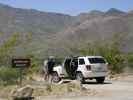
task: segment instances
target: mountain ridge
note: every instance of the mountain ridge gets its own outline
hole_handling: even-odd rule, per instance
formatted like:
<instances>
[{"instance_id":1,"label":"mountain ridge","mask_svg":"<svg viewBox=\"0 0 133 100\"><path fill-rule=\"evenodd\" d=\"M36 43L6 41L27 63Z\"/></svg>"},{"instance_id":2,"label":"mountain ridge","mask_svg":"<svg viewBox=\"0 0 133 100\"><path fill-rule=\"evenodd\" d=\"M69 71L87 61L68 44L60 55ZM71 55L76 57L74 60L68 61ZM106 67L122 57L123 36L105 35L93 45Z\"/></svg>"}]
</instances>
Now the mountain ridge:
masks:
<instances>
[{"instance_id":1,"label":"mountain ridge","mask_svg":"<svg viewBox=\"0 0 133 100\"><path fill-rule=\"evenodd\" d=\"M15 32L19 32L22 36L25 35L30 32L33 34L33 40L31 44L29 45L28 50L36 54L39 52L40 55L45 54L54 54L59 53L63 54L67 53L69 54L71 48L73 47L78 48L82 45L86 45L86 43L96 41L108 40L113 37L113 34L122 34L126 37L122 37L127 40L126 41L127 45L125 47L121 48L127 52L133 51L133 47L130 42L133 42L132 36L133 38L133 15L132 11L130 12L124 12L117 9L113 8L105 12L94 10L86 13L82 13L76 16L72 16L63 14L55 13L44 12L36 10L29 10L18 8L14 8L6 5L0 4L0 14L1 12L0 21L0 33L4 33L0 36L0 42L7 39L9 37Z\"/></svg>"}]
</instances>

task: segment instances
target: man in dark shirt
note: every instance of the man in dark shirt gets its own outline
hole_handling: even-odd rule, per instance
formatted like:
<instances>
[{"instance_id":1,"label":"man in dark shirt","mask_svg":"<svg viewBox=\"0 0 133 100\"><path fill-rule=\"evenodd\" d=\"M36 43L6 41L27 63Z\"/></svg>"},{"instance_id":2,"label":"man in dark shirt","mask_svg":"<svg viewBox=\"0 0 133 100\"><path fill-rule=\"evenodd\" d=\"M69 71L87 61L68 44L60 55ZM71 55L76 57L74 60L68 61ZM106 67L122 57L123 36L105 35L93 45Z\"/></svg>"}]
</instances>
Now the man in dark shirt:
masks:
<instances>
[{"instance_id":1,"label":"man in dark shirt","mask_svg":"<svg viewBox=\"0 0 133 100\"><path fill-rule=\"evenodd\" d=\"M47 63L48 69L48 73L51 74L52 74L54 65L55 65L55 62L53 56L51 59L51 56Z\"/></svg>"},{"instance_id":2,"label":"man in dark shirt","mask_svg":"<svg viewBox=\"0 0 133 100\"><path fill-rule=\"evenodd\" d=\"M55 65L55 61L53 56L50 56L47 63L47 69L46 67L47 71L47 76L48 80L50 80L53 72L53 68Z\"/></svg>"}]
</instances>

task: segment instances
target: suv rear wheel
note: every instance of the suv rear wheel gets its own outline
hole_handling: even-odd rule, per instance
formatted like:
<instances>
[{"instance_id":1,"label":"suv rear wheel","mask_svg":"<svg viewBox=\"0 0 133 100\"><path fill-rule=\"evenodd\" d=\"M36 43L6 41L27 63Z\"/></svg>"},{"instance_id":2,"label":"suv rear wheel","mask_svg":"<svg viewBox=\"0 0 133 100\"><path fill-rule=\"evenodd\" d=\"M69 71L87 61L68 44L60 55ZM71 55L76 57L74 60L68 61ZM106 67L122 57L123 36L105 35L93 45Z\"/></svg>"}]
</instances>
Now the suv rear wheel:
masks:
<instances>
[{"instance_id":1,"label":"suv rear wheel","mask_svg":"<svg viewBox=\"0 0 133 100\"><path fill-rule=\"evenodd\" d=\"M104 83L105 77L97 77L96 79L97 83L102 84Z\"/></svg>"},{"instance_id":2,"label":"suv rear wheel","mask_svg":"<svg viewBox=\"0 0 133 100\"><path fill-rule=\"evenodd\" d=\"M80 72L79 71L76 75L76 79L82 83L84 83L84 81L85 81L82 73Z\"/></svg>"}]
</instances>

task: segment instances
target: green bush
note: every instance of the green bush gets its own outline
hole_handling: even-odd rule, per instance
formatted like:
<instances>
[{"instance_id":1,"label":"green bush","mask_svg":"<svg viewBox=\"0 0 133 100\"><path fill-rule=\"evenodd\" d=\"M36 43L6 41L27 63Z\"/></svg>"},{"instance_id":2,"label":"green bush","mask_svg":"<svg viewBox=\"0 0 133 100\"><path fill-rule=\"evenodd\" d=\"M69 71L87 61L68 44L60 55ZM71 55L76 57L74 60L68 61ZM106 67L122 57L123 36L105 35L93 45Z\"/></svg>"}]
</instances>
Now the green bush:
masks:
<instances>
[{"instance_id":1,"label":"green bush","mask_svg":"<svg viewBox=\"0 0 133 100\"><path fill-rule=\"evenodd\" d=\"M127 59L127 63L128 67L133 69L133 54L128 54Z\"/></svg>"},{"instance_id":2,"label":"green bush","mask_svg":"<svg viewBox=\"0 0 133 100\"><path fill-rule=\"evenodd\" d=\"M11 56L12 58L12 52L16 49L14 48L20 44L20 33L15 33L0 45L0 66L4 65L8 66L10 62Z\"/></svg>"},{"instance_id":3,"label":"green bush","mask_svg":"<svg viewBox=\"0 0 133 100\"><path fill-rule=\"evenodd\" d=\"M40 71L41 61L41 60L34 55L35 54L30 53L26 55L26 58L29 58L31 61L31 65L28 69L28 73L27 71L28 74L38 73Z\"/></svg>"},{"instance_id":4,"label":"green bush","mask_svg":"<svg viewBox=\"0 0 133 100\"><path fill-rule=\"evenodd\" d=\"M109 69L111 73L119 73L123 72L123 71L125 67L125 59L124 54L123 56L117 48L113 48L109 50L104 52L105 53L101 56L105 57L105 58L109 63Z\"/></svg>"},{"instance_id":5,"label":"green bush","mask_svg":"<svg viewBox=\"0 0 133 100\"><path fill-rule=\"evenodd\" d=\"M0 83L5 85L6 84L13 84L17 82L20 74L19 75L19 71L16 69L11 68L7 67L4 67L4 66L0 68Z\"/></svg>"},{"instance_id":6,"label":"green bush","mask_svg":"<svg viewBox=\"0 0 133 100\"><path fill-rule=\"evenodd\" d=\"M110 62L109 67L110 72L113 74L118 73L118 74L123 72L125 67L125 61L124 57L120 56L122 55L118 55L113 57L112 57L108 59L109 58L105 58L109 61L107 62Z\"/></svg>"}]
</instances>

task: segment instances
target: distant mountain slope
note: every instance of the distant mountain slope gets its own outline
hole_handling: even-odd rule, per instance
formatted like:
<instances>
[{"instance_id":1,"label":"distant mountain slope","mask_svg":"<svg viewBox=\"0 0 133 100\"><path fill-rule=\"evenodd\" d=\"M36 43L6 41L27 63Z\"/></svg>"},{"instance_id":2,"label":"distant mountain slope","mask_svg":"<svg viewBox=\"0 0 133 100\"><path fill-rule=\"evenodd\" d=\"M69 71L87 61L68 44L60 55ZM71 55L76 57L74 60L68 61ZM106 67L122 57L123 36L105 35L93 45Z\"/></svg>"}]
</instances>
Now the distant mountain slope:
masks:
<instances>
[{"instance_id":1,"label":"distant mountain slope","mask_svg":"<svg viewBox=\"0 0 133 100\"><path fill-rule=\"evenodd\" d=\"M91 42L96 41L112 41L112 37L116 34L120 35L121 37L120 42L125 44L122 49L124 51L129 52L133 51L133 44L132 46L133 40L133 11L129 12L124 12L113 8L106 12L96 11L96 10L86 13L82 13L77 16L71 16L62 14L54 13L41 12L36 10L29 10L17 8L14 8L6 5L0 4L0 43L1 45L2 41L7 39L12 33L16 32L20 32L22 36L23 36L28 33L33 33L33 38L32 43L29 44L27 50L36 54L40 56L42 56L52 54L69 54L70 50L72 47L76 48L80 48L80 46L84 46ZM18 51L21 52L25 52L25 49L19 48Z\"/></svg>"},{"instance_id":2,"label":"distant mountain slope","mask_svg":"<svg viewBox=\"0 0 133 100\"><path fill-rule=\"evenodd\" d=\"M55 13L50 13L42 12L34 10L28 10L24 9L14 8L11 7L6 5L0 4L0 33L10 34L14 32L18 32L23 33L31 32L36 35L40 35L38 34L45 35L43 34L47 35L54 34L59 31L63 29L65 27L71 23L71 21L72 17L68 15L59 14Z\"/></svg>"},{"instance_id":3,"label":"distant mountain slope","mask_svg":"<svg viewBox=\"0 0 133 100\"><path fill-rule=\"evenodd\" d=\"M121 39L120 42L126 45L121 49L124 51L128 52L132 52L133 50L133 46L131 45L133 42L133 17L132 12L127 13L125 12L120 11L116 9L111 9L107 12L93 11L89 13L83 13L78 16L77 15L73 24L73 27L68 27L70 28L66 29L58 34L56 40L60 41L64 40L62 44L66 43L66 45L70 45L70 47L75 46L78 48L81 48L77 45L83 46L87 44L84 43L88 43L94 41L101 41L105 40L111 41L115 34L119 34L120 37L121 35ZM57 38L60 37L59 39Z\"/></svg>"}]
</instances>

